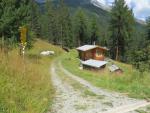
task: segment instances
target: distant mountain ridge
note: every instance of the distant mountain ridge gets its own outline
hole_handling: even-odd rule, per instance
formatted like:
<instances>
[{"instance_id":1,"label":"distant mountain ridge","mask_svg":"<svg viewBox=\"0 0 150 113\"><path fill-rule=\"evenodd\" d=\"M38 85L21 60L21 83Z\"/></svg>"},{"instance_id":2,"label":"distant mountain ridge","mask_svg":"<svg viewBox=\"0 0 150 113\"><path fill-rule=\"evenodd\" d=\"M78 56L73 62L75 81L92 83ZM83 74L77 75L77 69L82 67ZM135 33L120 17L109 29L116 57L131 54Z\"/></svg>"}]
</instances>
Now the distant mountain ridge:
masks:
<instances>
[{"instance_id":1,"label":"distant mountain ridge","mask_svg":"<svg viewBox=\"0 0 150 113\"><path fill-rule=\"evenodd\" d=\"M94 9L97 8L97 11L99 7L99 11L101 9L106 11L109 12L111 11L111 6L105 4L100 1L102 0L64 0L65 4L67 4L67 5L72 7L73 6L79 7L79 6L83 7L83 6L95 6L95 8L93 7ZM140 19L135 18L136 21L141 24L147 24L142 20L138 20ZM34 0L37 1L39 3L45 3L46 0ZM51 0L54 2L58 2L60 0Z\"/></svg>"},{"instance_id":2,"label":"distant mountain ridge","mask_svg":"<svg viewBox=\"0 0 150 113\"><path fill-rule=\"evenodd\" d=\"M111 7L102 3L102 2L99 1L101 0L91 0L91 3L97 7L101 8L107 11L110 11L111 9Z\"/></svg>"},{"instance_id":3,"label":"distant mountain ridge","mask_svg":"<svg viewBox=\"0 0 150 113\"><path fill-rule=\"evenodd\" d=\"M64 0L65 4L69 7L70 13L72 15L76 12L78 8L80 8L84 10L89 18L92 18L94 15L97 19L98 25L100 27L100 31L99 32L101 35L100 39L103 41L105 40L109 40L110 36L109 28L111 16L110 12L110 8L106 6L102 3L96 3L100 0L93 0L95 1L91 0ZM133 42L137 43L136 45L140 44L143 39L143 38L145 31L145 23L143 21L136 19L135 30L134 36L133 40L132 38ZM43 8L44 2L43 0L35 0L39 2L37 3L40 3L42 8ZM59 0L53 0L53 2L56 6L59 2ZM97 4L99 5L96 5Z\"/></svg>"},{"instance_id":4,"label":"distant mountain ridge","mask_svg":"<svg viewBox=\"0 0 150 113\"><path fill-rule=\"evenodd\" d=\"M99 1L101 0L74 0L74 2L71 0L64 0L65 2L65 3L69 4L67 3L71 4L70 3L77 4L81 4L79 5L83 4L81 5L86 4L92 4L97 7L101 8L105 10L110 10L111 8L110 7L106 5L101 2ZM39 3L45 3L46 0L34 0L37 1ZM56 1L58 0L54 0L52 1ZM77 3L75 3L75 2L76 2Z\"/></svg>"},{"instance_id":5,"label":"distant mountain ridge","mask_svg":"<svg viewBox=\"0 0 150 113\"><path fill-rule=\"evenodd\" d=\"M107 5L104 4L106 3L99 2L102 0L64 0L65 4L69 7L70 7L71 11L76 11L78 8L79 7L87 11L88 13L88 14L92 15L92 14L96 15L100 25L104 26L106 29L108 26L108 25L110 18L110 13L111 7ZM137 19L135 19L137 23L137 25L136 25L138 28L139 29L143 28L143 25L145 25L145 22L141 20ZM46 0L34 0L41 4L45 3ZM58 4L59 0L52 0L54 4Z\"/></svg>"}]
</instances>

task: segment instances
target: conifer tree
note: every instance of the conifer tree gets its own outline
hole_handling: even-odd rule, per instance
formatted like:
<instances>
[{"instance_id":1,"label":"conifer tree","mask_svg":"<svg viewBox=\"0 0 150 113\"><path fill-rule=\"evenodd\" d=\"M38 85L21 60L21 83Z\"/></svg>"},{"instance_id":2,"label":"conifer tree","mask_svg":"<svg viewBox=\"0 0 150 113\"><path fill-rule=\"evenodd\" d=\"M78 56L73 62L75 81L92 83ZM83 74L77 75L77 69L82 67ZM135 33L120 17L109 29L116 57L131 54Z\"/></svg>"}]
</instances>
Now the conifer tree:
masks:
<instances>
[{"instance_id":1,"label":"conifer tree","mask_svg":"<svg viewBox=\"0 0 150 113\"><path fill-rule=\"evenodd\" d=\"M91 44L98 43L99 33L99 28L98 23L95 17L93 17L91 21L91 29L90 27L91 33L90 42Z\"/></svg>"},{"instance_id":2,"label":"conifer tree","mask_svg":"<svg viewBox=\"0 0 150 113\"><path fill-rule=\"evenodd\" d=\"M40 32L41 36L40 38L44 39L48 39L48 19L46 15L47 14L41 14L39 18L40 24L39 22L41 30Z\"/></svg>"},{"instance_id":3,"label":"conifer tree","mask_svg":"<svg viewBox=\"0 0 150 113\"><path fill-rule=\"evenodd\" d=\"M55 13L53 9L53 6L50 0L47 0L46 3L45 7L46 5L46 10L45 17L46 15L45 24L43 27L45 26L47 30L46 32L47 36L46 37L48 38L49 42L51 42L55 44L57 43L57 36L56 38L54 34L56 29L56 23L57 25L56 20L56 15L53 13Z\"/></svg>"},{"instance_id":4,"label":"conifer tree","mask_svg":"<svg viewBox=\"0 0 150 113\"><path fill-rule=\"evenodd\" d=\"M149 43L150 43L150 16L147 20L147 36L146 36Z\"/></svg>"},{"instance_id":5,"label":"conifer tree","mask_svg":"<svg viewBox=\"0 0 150 113\"><path fill-rule=\"evenodd\" d=\"M140 72L149 71L150 67L150 18L148 18L147 21L147 30L145 31L147 31L146 35L147 33L146 38L146 42L144 42L145 46L143 48L139 48L141 49L133 52L135 53L132 54L132 59L134 67L138 69Z\"/></svg>"},{"instance_id":6,"label":"conifer tree","mask_svg":"<svg viewBox=\"0 0 150 113\"><path fill-rule=\"evenodd\" d=\"M110 41L111 54L113 59L120 60L124 60L125 52L126 52L126 48L128 43L127 44L128 39L130 39L132 35L133 31L134 21L134 17L132 12L133 11L129 9L127 5L126 5L124 0L115 0L112 10L111 14L110 29L112 33Z\"/></svg>"},{"instance_id":7,"label":"conifer tree","mask_svg":"<svg viewBox=\"0 0 150 113\"><path fill-rule=\"evenodd\" d=\"M17 42L17 36L19 39L19 30L18 30L20 26L27 24L27 23L29 20L29 10L30 12L29 0L1 0L0 3L0 36L1 40L6 43L5 46L9 46L11 44L15 42Z\"/></svg>"},{"instance_id":8,"label":"conifer tree","mask_svg":"<svg viewBox=\"0 0 150 113\"><path fill-rule=\"evenodd\" d=\"M39 20L40 12L39 7L35 1L36 0L31 0L29 6L30 4L30 15L31 21L30 19L31 23L31 28L33 32L34 32L37 37L41 36L40 35L40 31L41 32Z\"/></svg>"},{"instance_id":9,"label":"conifer tree","mask_svg":"<svg viewBox=\"0 0 150 113\"><path fill-rule=\"evenodd\" d=\"M60 0L59 9L59 13L58 11L59 15L59 19L58 17L59 21L59 24L60 28L59 26L60 30L59 29L60 36L60 41L62 42L60 42L62 46L66 46L71 47L72 45L72 28L70 16L68 7L64 4L64 0Z\"/></svg>"},{"instance_id":10,"label":"conifer tree","mask_svg":"<svg viewBox=\"0 0 150 113\"><path fill-rule=\"evenodd\" d=\"M87 41L87 33L88 29L87 18L85 12L80 8L79 8L76 13L74 19L74 33L76 38L77 46L80 46L86 43Z\"/></svg>"}]
</instances>

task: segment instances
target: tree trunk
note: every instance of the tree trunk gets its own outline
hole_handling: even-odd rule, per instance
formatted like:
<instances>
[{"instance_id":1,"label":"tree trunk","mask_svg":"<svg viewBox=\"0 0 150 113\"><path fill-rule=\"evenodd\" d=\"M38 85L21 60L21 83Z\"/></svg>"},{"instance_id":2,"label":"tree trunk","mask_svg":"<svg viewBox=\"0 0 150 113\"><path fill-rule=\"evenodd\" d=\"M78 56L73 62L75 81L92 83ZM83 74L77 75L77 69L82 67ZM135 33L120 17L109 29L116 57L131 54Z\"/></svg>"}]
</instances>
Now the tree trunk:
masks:
<instances>
[{"instance_id":1,"label":"tree trunk","mask_svg":"<svg viewBox=\"0 0 150 113\"><path fill-rule=\"evenodd\" d=\"M1 51L4 52L3 49L4 51L4 45L5 47L4 42L4 33L2 33L1 46Z\"/></svg>"},{"instance_id":2,"label":"tree trunk","mask_svg":"<svg viewBox=\"0 0 150 113\"><path fill-rule=\"evenodd\" d=\"M2 41L3 39L1 37L0 48L1 52L2 50L3 47L2 46Z\"/></svg>"},{"instance_id":3,"label":"tree trunk","mask_svg":"<svg viewBox=\"0 0 150 113\"><path fill-rule=\"evenodd\" d=\"M120 57L119 52L120 52L119 49L120 42L121 34L121 26L119 24L118 29L117 39L117 43L116 47L117 45L116 50L116 61L119 61L119 55ZM121 17L119 16L118 18L119 22L117 23L122 23L120 21Z\"/></svg>"},{"instance_id":4,"label":"tree trunk","mask_svg":"<svg viewBox=\"0 0 150 113\"><path fill-rule=\"evenodd\" d=\"M119 59L119 48L117 44L116 53L116 61L120 60Z\"/></svg>"},{"instance_id":5,"label":"tree trunk","mask_svg":"<svg viewBox=\"0 0 150 113\"><path fill-rule=\"evenodd\" d=\"M81 46L81 42L79 37L77 41L78 42L78 46Z\"/></svg>"},{"instance_id":6,"label":"tree trunk","mask_svg":"<svg viewBox=\"0 0 150 113\"><path fill-rule=\"evenodd\" d=\"M62 29L63 31L63 26L61 24L61 45L63 49L63 32Z\"/></svg>"}]
</instances>

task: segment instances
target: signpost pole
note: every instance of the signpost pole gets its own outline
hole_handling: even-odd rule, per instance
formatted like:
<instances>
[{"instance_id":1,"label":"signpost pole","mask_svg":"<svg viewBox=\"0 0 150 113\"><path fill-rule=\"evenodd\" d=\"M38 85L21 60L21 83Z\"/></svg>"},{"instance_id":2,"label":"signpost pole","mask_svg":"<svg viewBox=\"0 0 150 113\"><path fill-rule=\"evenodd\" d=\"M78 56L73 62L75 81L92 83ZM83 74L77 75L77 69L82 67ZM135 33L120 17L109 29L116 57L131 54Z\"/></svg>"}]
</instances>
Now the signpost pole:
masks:
<instances>
[{"instance_id":1,"label":"signpost pole","mask_svg":"<svg viewBox=\"0 0 150 113\"><path fill-rule=\"evenodd\" d=\"M24 26L23 26L19 28L20 32L20 51L19 51L21 56L23 57L24 66L24 76L26 71L25 70L26 70L25 65L25 50L27 43L27 28Z\"/></svg>"},{"instance_id":2,"label":"signpost pole","mask_svg":"<svg viewBox=\"0 0 150 113\"><path fill-rule=\"evenodd\" d=\"M21 40L20 47L20 54L24 56L23 57L24 59L26 45L27 44L26 39L27 41L27 28L24 26L19 28L20 32L20 42Z\"/></svg>"}]
</instances>

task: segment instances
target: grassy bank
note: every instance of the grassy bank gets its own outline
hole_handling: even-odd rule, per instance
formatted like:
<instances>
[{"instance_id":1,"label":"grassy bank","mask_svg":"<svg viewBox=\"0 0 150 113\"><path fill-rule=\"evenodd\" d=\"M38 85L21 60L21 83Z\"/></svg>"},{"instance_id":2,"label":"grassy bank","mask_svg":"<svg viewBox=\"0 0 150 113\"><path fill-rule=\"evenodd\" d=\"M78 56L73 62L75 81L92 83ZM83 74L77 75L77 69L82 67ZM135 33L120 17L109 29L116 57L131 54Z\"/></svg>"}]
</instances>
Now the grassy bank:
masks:
<instances>
[{"instance_id":1,"label":"grassy bank","mask_svg":"<svg viewBox=\"0 0 150 113\"><path fill-rule=\"evenodd\" d=\"M89 71L87 70L80 70L79 67L80 62L79 61L77 58L78 55L76 51L74 50L73 50L69 53L64 55L60 58L64 67L71 72L87 80L93 84L93 85L107 89L120 92L121 93L125 94L131 97L138 98L150 98L150 81L149 83L150 77L150 73L145 73L142 75L136 70L131 67L133 66L125 64L117 62L113 62L123 69L124 73L122 75L118 75L110 73L107 67L106 69L98 73Z\"/></svg>"},{"instance_id":2,"label":"grassy bank","mask_svg":"<svg viewBox=\"0 0 150 113\"><path fill-rule=\"evenodd\" d=\"M55 92L51 83L49 70L50 64L53 59L54 58L62 53L62 50L58 47L53 46L43 41L39 40L38 39L34 45L34 48L28 51L26 55L24 61L18 54L18 50L14 50L10 52L8 56L5 55L0 52L0 113L43 113L49 109L52 103L52 100L54 96L54 92ZM42 57L38 54L43 50L52 50L56 52L57 53L53 56L45 57Z\"/></svg>"}]
</instances>

